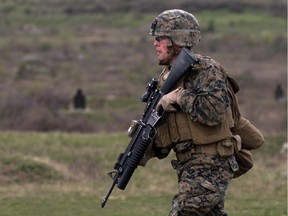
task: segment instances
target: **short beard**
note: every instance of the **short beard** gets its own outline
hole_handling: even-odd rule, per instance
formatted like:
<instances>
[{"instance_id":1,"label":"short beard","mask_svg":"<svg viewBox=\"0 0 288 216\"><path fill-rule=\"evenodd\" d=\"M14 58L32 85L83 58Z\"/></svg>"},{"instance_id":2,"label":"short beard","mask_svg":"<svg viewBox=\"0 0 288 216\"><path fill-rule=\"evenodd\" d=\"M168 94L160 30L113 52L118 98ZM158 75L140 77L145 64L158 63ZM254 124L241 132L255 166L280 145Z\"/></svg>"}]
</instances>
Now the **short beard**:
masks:
<instances>
[{"instance_id":1,"label":"short beard","mask_svg":"<svg viewBox=\"0 0 288 216\"><path fill-rule=\"evenodd\" d=\"M159 63L157 64L162 65L169 65L170 61L167 59L163 60L159 60Z\"/></svg>"},{"instance_id":2,"label":"short beard","mask_svg":"<svg viewBox=\"0 0 288 216\"><path fill-rule=\"evenodd\" d=\"M159 63L157 64L162 65L170 65L172 57L174 56L175 52L173 48L174 47L169 47L168 53L168 57L167 58L163 60L159 60Z\"/></svg>"}]
</instances>

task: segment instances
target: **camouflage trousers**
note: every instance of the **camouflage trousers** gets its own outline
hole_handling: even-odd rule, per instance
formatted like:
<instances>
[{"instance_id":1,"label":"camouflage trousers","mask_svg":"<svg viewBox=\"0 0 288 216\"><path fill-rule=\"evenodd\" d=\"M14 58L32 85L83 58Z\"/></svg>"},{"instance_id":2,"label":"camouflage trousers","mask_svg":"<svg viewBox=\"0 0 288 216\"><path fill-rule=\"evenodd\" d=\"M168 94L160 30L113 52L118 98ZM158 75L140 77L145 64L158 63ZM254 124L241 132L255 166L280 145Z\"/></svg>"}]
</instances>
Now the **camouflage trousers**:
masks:
<instances>
[{"instance_id":1,"label":"camouflage trousers","mask_svg":"<svg viewBox=\"0 0 288 216\"><path fill-rule=\"evenodd\" d=\"M213 156L209 156L202 154L196 154L184 164L180 164L176 161L172 161L172 165L177 172L179 192L173 199L172 206L169 216L228 216L224 211L224 200L229 181L233 178L233 171L237 171L238 166L234 156L230 156L222 157L218 155Z\"/></svg>"}]
</instances>

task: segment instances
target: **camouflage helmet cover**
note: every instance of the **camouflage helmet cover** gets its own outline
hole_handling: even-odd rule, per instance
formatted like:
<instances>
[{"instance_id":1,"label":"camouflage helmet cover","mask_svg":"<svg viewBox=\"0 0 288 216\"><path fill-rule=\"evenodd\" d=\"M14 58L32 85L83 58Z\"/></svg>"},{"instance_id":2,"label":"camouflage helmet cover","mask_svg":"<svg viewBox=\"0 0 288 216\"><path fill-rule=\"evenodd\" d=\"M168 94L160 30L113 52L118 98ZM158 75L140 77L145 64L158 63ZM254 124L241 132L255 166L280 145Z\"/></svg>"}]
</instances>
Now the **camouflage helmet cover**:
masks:
<instances>
[{"instance_id":1,"label":"camouflage helmet cover","mask_svg":"<svg viewBox=\"0 0 288 216\"><path fill-rule=\"evenodd\" d=\"M176 45L187 47L193 47L200 42L201 35L200 34L200 26L196 18L192 14L182 10L178 9L168 10L163 12L156 17L151 26L150 32L149 34L153 36L166 36L170 38Z\"/></svg>"}]
</instances>

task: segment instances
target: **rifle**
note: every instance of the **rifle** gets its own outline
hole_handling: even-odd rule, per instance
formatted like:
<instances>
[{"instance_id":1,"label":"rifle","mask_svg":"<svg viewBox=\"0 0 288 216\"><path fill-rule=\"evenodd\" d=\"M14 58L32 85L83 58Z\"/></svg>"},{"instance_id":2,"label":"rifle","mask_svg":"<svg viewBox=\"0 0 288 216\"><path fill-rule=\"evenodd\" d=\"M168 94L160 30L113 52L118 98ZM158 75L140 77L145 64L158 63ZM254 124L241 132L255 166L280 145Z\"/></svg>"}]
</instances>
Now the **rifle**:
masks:
<instances>
[{"instance_id":1,"label":"rifle","mask_svg":"<svg viewBox=\"0 0 288 216\"><path fill-rule=\"evenodd\" d=\"M145 93L140 100L146 103L142 117L138 122L138 125L124 153L120 153L117 161L114 166L114 171L107 173L113 180L112 184L106 195L102 201L101 206L103 208L108 200L109 197L113 190L116 184L119 189L124 190L126 187L135 170L139 164L149 144L151 143L155 136L156 132L155 126L164 115L165 114L164 110L156 110L157 105L162 96L170 92L173 87L180 79L196 60L192 53L187 48L182 48L170 72L168 77L162 87L158 91L157 86L158 81L154 79L148 83Z\"/></svg>"}]
</instances>

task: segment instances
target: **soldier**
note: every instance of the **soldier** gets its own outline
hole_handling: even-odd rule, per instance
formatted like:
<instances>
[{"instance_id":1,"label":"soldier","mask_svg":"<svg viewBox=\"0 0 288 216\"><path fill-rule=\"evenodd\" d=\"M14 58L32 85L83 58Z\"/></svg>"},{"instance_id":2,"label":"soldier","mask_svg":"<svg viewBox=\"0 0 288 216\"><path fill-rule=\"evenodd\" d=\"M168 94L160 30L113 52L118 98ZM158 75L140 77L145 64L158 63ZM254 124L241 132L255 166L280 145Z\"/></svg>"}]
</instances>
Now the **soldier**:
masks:
<instances>
[{"instance_id":1,"label":"soldier","mask_svg":"<svg viewBox=\"0 0 288 216\"><path fill-rule=\"evenodd\" d=\"M157 133L154 142L150 145L141 161L143 167L151 157L165 158L173 148L178 160L172 160L172 166L176 170L178 177L179 190L173 199L170 216L206 215L213 216L227 215L224 211L224 200L229 181L234 177L239 168L234 155L241 147L241 140L237 133L236 125L233 117L238 116L237 125L247 127L246 120L241 117L237 109L232 106L231 88L229 84L228 75L220 64L209 57L196 54L197 61L179 82L171 92L163 96L159 102L158 109L162 108L167 112L163 120L157 126ZM165 11L156 17L151 26L150 35L155 36L154 44L159 64L166 66L159 77L159 88L163 85L176 58L183 46L191 50L200 42L200 27L197 20L192 14L182 10L173 9ZM234 127L234 134L231 132Z\"/></svg>"},{"instance_id":2,"label":"soldier","mask_svg":"<svg viewBox=\"0 0 288 216\"><path fill-rule=\"evenodd\" d=\"M284 99L284 91L281 84L278 84L276 87L276 88L274 92L275 100L280 101L283 99Z\"/></svg>"},{"instance_id":3,"label":"soldier","mask_svg":"<svg viewBox=\"0 0 288 216\"><path fill-rule=\"evenodd\" d=\"M85 96L82 91L81 89L77 89L77 91L74 97L73 98L73 104L75 109L85 109L86 107L86 100Z\"/></svg>"}]
</instances>

